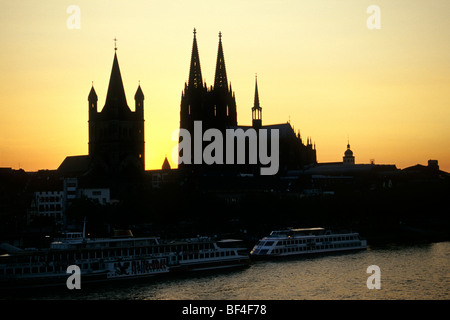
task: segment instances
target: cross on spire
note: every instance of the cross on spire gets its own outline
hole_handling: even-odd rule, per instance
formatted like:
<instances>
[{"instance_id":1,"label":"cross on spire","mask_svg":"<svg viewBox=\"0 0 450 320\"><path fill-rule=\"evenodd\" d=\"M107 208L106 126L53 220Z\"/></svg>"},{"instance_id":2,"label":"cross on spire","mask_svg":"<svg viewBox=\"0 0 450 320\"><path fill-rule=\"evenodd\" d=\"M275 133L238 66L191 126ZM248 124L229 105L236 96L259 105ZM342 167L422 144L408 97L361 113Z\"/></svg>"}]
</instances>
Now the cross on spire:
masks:
<instances>
[{"instance_id":1,"label":"cross on spire","mask_svg":"<svg viewBox=\"0 0 450 320\"><path fill-rule=\"evenodd\" d=\"M116 38L113 39L115 43L114 46L115 44L115 48L114 48L116 52L117 50L117 42L116 44L117 40Z\"/></svg>"},{"instance_id":2,"label":"cross on spire","mask_svg":"<svg viewBox=\"0 0 450 320\"><path fill-rule=\"evenodd\" d=\"M219 30L219 40L221 40L222 34Z\"/></svg>"}]
</instances>

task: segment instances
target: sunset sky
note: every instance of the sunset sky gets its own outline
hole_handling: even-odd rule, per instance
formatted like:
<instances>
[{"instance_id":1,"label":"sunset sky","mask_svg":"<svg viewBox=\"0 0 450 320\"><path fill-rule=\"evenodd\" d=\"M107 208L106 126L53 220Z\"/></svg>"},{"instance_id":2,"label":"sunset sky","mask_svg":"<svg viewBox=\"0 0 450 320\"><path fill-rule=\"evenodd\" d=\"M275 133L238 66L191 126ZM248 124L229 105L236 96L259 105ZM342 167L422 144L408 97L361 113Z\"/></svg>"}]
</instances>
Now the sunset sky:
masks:
<instances>
[{"instance_id":1,"label":"sunset sky","mask_svg":"<svg viewBox=\"0 0 450 320\"><path fill-rule=\"evenodd\" d=\"M22 1L0 1L0 167L22 168L27 171L58 168L66 156L88 154L88 96L92 82L99 98L99 111L104 105L114 54L114 38L117 38L118 58L129 106L134 111L134 97L139 81L144 94L146 157L146 169L160 169L166 154L172 166L176 166L169 157L176 142L171 141L172 132L178 129L181 93L188 78L194 28L196 28L203 79L209 85L213 85L219 33L221 31L228 79L236 94L238 125L250 125L256 73L264 124L291 123L304 139L310 137L316 145L318 162L342 161L348 137L357 163L395 164L399 168L426 163L430 159L438 160L441 169L450 172L450 0L292 0L164 1L60 0ZM366 11L371 4L380 7L380 29L369 29L366 23L371 14ZM66 10L71 4L80 7L80 29L70 29L66 22L73 15Z\"/></svg>"}]
</instances>

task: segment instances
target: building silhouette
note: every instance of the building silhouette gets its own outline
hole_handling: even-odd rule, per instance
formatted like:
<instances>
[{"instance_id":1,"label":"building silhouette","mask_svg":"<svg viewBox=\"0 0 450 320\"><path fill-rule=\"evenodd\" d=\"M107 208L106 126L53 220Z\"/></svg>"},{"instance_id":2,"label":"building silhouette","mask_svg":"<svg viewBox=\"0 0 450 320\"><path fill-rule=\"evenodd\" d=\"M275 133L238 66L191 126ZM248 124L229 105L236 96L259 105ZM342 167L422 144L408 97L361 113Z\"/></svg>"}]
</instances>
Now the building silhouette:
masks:
<instances>
[{"instance_id":1,"label":"building silhouette","mask_svg":"<svg viewBox=\"0 0 450 320\"><path fill-rule=\"evenodd\" d=\"M98 98L93 84L88 95L89 141L88 155L70 156L66 157L59 167L57 172L66 177L95 176L106 176L110 178L141 175L145 172L145 150L144 127L144 95L139 83L134 99L135 103L135 111L131 110L127 102L117 56L117 47L115 50L105 103L102 109L98 111Z\"/></svg>"},{"instance_id":2,"label":"building silhouette","mask_svg":"<svg viewBox=\"0 0 450 320\"><path fill-rule=\"evenodd\" d=\"M353 152L350 148L350 145L348 141L347 148L347 149L344 154L343 160L343 164L348 165L354 165L355 163L355 157L353 156Z\"/></svg>"},{"instance_id":3,"label":"building silhouette","mask_svg":"<svg viewBox=\"0 0 450 320\"><path fill-rule=\"evenodd\" d=\"M89 154L94 168L108 174L117 174L137 172L143 172L145 168L144 114L144 95L139 83L135 96L135 111L131 111L127 103L123 84L117 57L116 47L105 104L102 110L98 112L97 105L98 98L93 85L88 97L89 107Z\"/></svg>"},{"instance_id":4,"label":"building silhouette","mask_svg":"<svg viewBox=\"0 0 450 320\"><path fill-rule=\"evenodd\" d=\"M262 118L262 109L260 105L257 80L255 82L255 89L254 104L251 109L252 119L252 126L246 126L238 125L237 118L237 109L235 95L227 77L221 31L219 34L219 40L214 82L213 86L208 87L202 76L199 51L197 42L196 29L194 29L194 33L189 74L188 80L185 84L181 97L180 112L180 129L184 129L190 132L191 136L194 136L194 123L200 120L202 124L202 135L206 130L214 128L219 130L225 135L225 129L242 129L244 132L249 129L267 129L269 133L273 130L279 130L280 160L280 170L298 169L308 165L316 164L316 150L310 139L304 145L299 133L295 133L289 122L283 124L263 125ZM180 163L179 168L188 168L188 171L196 170L225 173L245 171L255 173L258 166L244 165L225 166L209 165L194 163L194 152L191 152L191 163ZM194 142L191 138L191 150L194 150ZM226 159L226 150L224 146L223 154ZM205 146L204 142L201 151Z\"/></svg>"}]
</instances>

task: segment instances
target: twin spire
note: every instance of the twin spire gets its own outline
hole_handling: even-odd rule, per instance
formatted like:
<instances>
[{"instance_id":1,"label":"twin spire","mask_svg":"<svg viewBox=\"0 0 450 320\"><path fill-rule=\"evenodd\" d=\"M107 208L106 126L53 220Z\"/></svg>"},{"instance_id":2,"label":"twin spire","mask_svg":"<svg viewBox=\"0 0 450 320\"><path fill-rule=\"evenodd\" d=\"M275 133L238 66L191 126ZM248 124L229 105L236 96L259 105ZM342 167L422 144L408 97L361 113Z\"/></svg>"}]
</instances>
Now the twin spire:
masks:
<instances>
[{"instance_id":1,"label":"twin spire","mask_svg":"<svg viewBox=\"0 0 450 320\"><path fill-rule=\"evenodd\" d=\"M202 78L198 48L196 36L196 30L194 27L194 36L191 59L189 78L188 86L192 88L201 88L203 82ZM223 49L221 38L223 33L219 32L219 43L217 59L215 75L214 86L216 88L228 88L228 83L227 79Z\"/></svg>"},{"instance_id":2,"label":"twin spire","mask_svg":"<svg viewBox=\"0 0 450 320\"><path fill-rule=\"evenodd\" d=\"M214 87L217 88L227 88L228 86L226 71L225 64L223 49L221 40L222 36L221 32L219 32L219 43L217 59L216 65L215 78Z\"/></svg>"},{"instance_id":3,"label":"twin spire","mask_svg":"<svg viewBox=\"0 0 450 320\"><path fill-rule=\"evenodd\" d=\"M191 61L189 77L189 84L188 82L189 87L200 88L202 87L202 77L200 63L199 55L196 37L196 30L194 27L194 37L192 51L191 57Z\"/></svg>"}]
</instances>

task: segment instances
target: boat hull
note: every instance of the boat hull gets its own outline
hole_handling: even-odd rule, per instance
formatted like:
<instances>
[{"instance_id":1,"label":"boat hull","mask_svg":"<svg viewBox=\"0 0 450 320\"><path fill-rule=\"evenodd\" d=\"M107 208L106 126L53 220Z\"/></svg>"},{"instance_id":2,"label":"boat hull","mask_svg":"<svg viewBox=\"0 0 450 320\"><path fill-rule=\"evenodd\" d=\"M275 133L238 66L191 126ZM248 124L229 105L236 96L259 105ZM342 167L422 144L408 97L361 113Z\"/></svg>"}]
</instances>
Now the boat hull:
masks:
<instances>
[{"instance_id":1,"label":"boat hull","mask_svg":"<svg viewBox=\"0 0 450 320\"><path fill-rule=\"evenodd\" d=\"M250 254L251 260L263 260L274 259L293 258L310 257L315 256L334 255L350 253L355 252L362 251L366 250L366 247L356 247L354 248L348 248L336 250L314 250L297 253L269 254Z\"/></svg>"}]
</instances>

